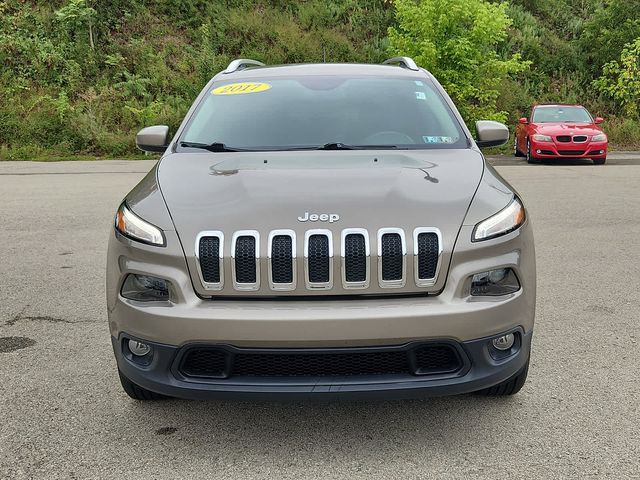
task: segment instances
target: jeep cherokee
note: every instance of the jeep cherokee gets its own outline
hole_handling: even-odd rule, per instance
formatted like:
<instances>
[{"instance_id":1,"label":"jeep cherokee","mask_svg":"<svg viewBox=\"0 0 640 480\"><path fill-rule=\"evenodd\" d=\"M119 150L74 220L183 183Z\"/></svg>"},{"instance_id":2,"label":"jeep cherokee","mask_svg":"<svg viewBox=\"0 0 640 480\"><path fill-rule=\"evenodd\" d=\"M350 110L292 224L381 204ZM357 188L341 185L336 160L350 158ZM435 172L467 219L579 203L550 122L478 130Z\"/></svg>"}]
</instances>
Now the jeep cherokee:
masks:
<instances>
[{"instance_id":1,"label":"jeep cherokee","mask_svg":"<svg viewBox=\"0 0 640 480\"><path fill-rule=\"evenodd\" d=\"M521 389L527 375L535 309L535 264L532 228L522 201L513 188L486 162L479 148L503 144L510 138L506 127L496 122L478 121L475 141L453 103L436 79L408 57L397 57L378 65L326 64L267 66L253 60L235 60L205 86L170 141L167 126L146 127L135 137L139 149L162 153L161 159L118 207L109 241L107 268L107 298L110 333L123 388L133 399L234 397L249 398L313 397L318 398L402 397L480 392L491 395L510 395Z\"/></svg>"}]
</instances>

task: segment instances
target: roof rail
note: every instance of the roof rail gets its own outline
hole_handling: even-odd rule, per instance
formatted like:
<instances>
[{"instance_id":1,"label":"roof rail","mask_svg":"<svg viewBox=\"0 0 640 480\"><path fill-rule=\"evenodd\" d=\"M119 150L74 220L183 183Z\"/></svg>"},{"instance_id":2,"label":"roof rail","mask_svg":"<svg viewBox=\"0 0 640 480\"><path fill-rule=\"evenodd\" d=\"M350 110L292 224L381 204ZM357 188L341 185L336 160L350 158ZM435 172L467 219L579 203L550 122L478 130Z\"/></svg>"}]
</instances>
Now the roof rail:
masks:
<instances>
[{"instance_id":1,"label":"roof rail","mask_svg":"<svg viewBox=\"0 0 640 480\"><path fill-rule=\"evenodd\" d=\"M404 68L416 71L419 71L419 67L417 65L414 60L409 57L394 57L384 61L383 64L388 65L392 65L396 64Z\"/></svg>"},{"instance_id":2,"label":"roof rail","mask_svg":"<svg viewBox=\"0 0 640 480\"><path fill-rule=\"evenodd\" d=\"M226 74L235 72L239 70L243 70L248 67L259 66L265 66L265 64L261 62L255 60L249 59L238 59L231 61L227 68L222 72Z\"/></svg>"}]
</instances>

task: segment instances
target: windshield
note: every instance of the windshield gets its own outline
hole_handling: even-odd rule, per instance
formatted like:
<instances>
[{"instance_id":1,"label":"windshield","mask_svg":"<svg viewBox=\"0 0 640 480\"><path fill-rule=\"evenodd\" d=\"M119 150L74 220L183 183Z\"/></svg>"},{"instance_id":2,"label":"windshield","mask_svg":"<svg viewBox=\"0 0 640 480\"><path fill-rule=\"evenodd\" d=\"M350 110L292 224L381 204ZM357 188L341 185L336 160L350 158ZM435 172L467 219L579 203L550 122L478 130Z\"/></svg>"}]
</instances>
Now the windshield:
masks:
<instances>
[{"instance_id":1,"label":"windshield","mask_svg":"<svg viewBox=\"0 0 640 480\"><path fill-rule=\"evenodd\" d=\"M302 148L319 148L323 146L366 148L384 147L393 148L466 148L466 138L454 116L439 94L427 79L389 78L318 76L279 78L248 82L217 83L198 107L180 140L181 147L215 144L219 152L224 148L255 150L278 150Z\"/></svg>"},{"instance_id":2,"label":"windshield","mask_svg":"<svg viewBox=\"0 0 640 480\"><path fill-rule=\"evenodd\" d=\"M593 121L590 115L585 108L574 106L546 106L544 107L536 107L533 112L533 116L532 121L535 123L592 123Z\"/></svg>"}]
</instances>

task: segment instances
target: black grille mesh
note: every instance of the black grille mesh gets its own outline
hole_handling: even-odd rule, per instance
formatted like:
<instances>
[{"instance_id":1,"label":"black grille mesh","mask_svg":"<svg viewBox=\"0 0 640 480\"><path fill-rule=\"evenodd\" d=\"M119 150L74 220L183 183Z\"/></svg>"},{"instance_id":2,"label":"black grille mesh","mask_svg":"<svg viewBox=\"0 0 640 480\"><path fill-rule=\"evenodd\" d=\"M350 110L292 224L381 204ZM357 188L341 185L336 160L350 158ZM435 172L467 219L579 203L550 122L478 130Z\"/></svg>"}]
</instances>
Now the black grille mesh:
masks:
<instances>
[{"instance_id":1,"label":"black grille mesh","mask_svg":"<svg viewBox=\"0 0 640 480\"><path fill-rule=\"evenodd\" d=\"M220 266L219 257L220 239L217 237L204 237L200 239L199 246L199 253L200 263L203 279L207 283L220 283Z\"/></svg>"},{"instance_id":2,"label":"black grille mesh","mask_svg":"<svg viewBox=\"0 0 640 480\"><path fill-rule=\"evenodd\" d=\"M362 282L366 280L366 271L367 259L365 239L364 235L360 234L347 234L344 241L345 255L345 262L344 266L345 270L345 278L347 282Z\"/></svg>"},{"instance_id":3,"label":"black grille mesh","mask_svg":"<svg viewBox=\"0 0 640 480\"><path fill-rule=\"evenodd\" d=\"M462 365L456 350L449 345L432 345L428 346L418 347L415 351L417 370L417 374L437 374L441 373L454 372L460 369Z\"/></svg>"},{"instance_id":4,"label":"black grille mesh","mask_svg":"<svg viewBox=\"0 0 640 480\"><path fill-rule=\"evenodd\" d=\"M386 375L428 375L457 372L463 364L456 350L452 345L442 344L423 344L407 350L370 351L372 350L341 352L337 351L317 352L265 352L253 353L245 351L234 353L215 347L199 347L190 349L184 357L180 369L185 376L218 378L225 377L303 377Z\"/></svg>"},{"instance_id":5,"label":"black grille mesh","mask_svg":"<svg viewBox=\"0 0 640 480\"><path fill-rule=\"evenodd\" d=\"M255 240L254 236L241 236L236 239L235 254L235 267L236 281L239 283L256 283L256 263Z\"/></svg>"},{"instance_id":6,"label":"black grille mesh","mask_svg":"<svg viewBox=\"0 0 640 480\"><path fill-rule=\"evenodd\" d=\"M226 363L228 356L226 352L220 349L208 348L199 348L190 350L182 362L181 369L182 373L187 376L198 377L220 378L226 376Z\"/></svg>"},{"instance_id":7,"label":"black grille mesh","mask_svg":"<svg viewBox=\"0 0 640 480\"><path fill-rule=\"evenodd\" d=\"M428 232L418 233L418 279L431 279L435 277L436 273L439 246L438 237L435 233Z\"/></svg>"},{"instance_id":8,"label":"black grille mesh","mask_svg":"<svg viewBox=\"0 0 640 480\"><path fill-rule=\"evenodd\" d=\"M560 142L566 143L571 141L571 136L567 135L560 135L556 137L557 141Z\"/></svg>"},{"instance_id":9,"label":"black grille mesh","mask_svg":"<svg viewBox=\"0 0 640 480\"><path fill-rule=\"evenodd\" d=\"M402 242L400 234L396 233L387 233L382 235L382 278L385 281L400 280L403 278L403 259Z\"/></svg>"},{"instance_id":10,"label":"black grille mesh","mask_svg":"<svg viewBox=\"0 0 640 480\"><path fill-rule=\"evenodd\" d=\"M293 283L293 269L292 246L292 238L287 235L277 235L273 237L271 254L272 278L273 283Z\"/></svg>"},{"instance_id":11,"label":"black grille mesh","mask_svg":"<svg viewBox=\"0 0 640 480\"><path fill-rule=\"evenodd\" d=\"M329 252L329 241L328 236L320 234L314 234L309 237L308 242L308 270L309 282L318 283L328 282L329 280L330 261Z\"/></svg>"},{"instance_id":12,"label":"black grille mesh","mask_svg":"<svg viewBox=\"0 0 640 480\"><path fill-rule=\"evenodd\" d=\"M583 150L558 150L558 153L561 155L582 155L586 152Z\"/></svg>"},{"instance_id":13,"label":"black grille mesh","mask_svg":"<svg viewBox=\"0 0 640 480\"><path fill-rule=\"evenodd\" d=\"M342 376L388 374L409 373L409 364L405 352L371 352L369 353L341 353L319 354L264 354L260 355L248 354L236 355L234 360L233 375L240 376Z\"/></svg>"}]
</instances>

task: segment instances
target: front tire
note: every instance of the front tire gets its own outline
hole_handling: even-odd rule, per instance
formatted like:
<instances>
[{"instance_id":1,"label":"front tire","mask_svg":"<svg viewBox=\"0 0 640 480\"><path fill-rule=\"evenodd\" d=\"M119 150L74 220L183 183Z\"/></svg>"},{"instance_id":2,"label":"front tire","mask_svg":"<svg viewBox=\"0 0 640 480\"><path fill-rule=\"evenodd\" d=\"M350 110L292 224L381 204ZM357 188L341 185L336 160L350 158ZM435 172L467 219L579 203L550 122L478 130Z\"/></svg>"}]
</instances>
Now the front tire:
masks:
<instances>
[{"instance_id":1,"label":"front tire","mask_svg":"<svg viewBox=\"0 0 640 480\"><path fill-rule=\"evenodd\" d=\"M595 165L604 165L606 162L606 156L605 158L597 159L593 159L594 166Z\"/></svg>"},{"instance_id":2,"label":"front tire","mask_svg":"<svg viewBox=\"0 0 640 480\"><path fill-rule=\"evenodd\" d=\"M531 145L529 139L527 139L527 151L526 155L527 161L530 164L534 164L539 163L539 160L532 156Z\"/></svg>"},{"instance_id":3,"label":"front tire","mask_svg":"<svg viewBox=\"0 0 640 480\"><path fill-rule=\"evenodd\" d=\"M518 393L525 384L528 372L529 360L528 360L524 367L510 378L498 384L483 390L477 392L478 394L488 396L510 396Z\"/></svg>"},{"instance_id":4,"label":"front tire","mask_svg":"<svg viewBox=\"0 0 640 480\"><path fill-rule=\"evenodd\" d=\"M130 380L118 369L119 376L121 384L123 388L127 395L133 399L141 401L158 400L169 398L162 395L148 390L134 383Z\"/></svg>"},{"instance_id":5,"label":"front tire","mask_svg":"<svg viewBox=\"0 0 640 480\"><path fill-rule=\"evenodd\" d=\"M518 147L518 143L517 136L514 136L514 156L517 157L524 157L525 155L520 151Z\"/></svg>"}]
</instances>

